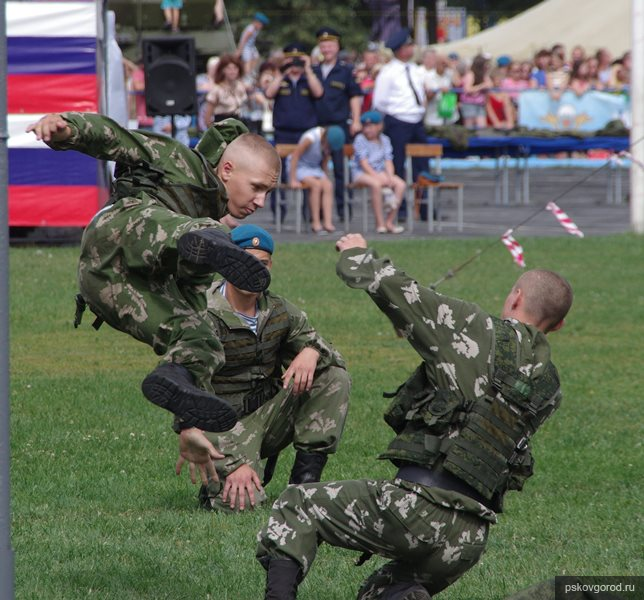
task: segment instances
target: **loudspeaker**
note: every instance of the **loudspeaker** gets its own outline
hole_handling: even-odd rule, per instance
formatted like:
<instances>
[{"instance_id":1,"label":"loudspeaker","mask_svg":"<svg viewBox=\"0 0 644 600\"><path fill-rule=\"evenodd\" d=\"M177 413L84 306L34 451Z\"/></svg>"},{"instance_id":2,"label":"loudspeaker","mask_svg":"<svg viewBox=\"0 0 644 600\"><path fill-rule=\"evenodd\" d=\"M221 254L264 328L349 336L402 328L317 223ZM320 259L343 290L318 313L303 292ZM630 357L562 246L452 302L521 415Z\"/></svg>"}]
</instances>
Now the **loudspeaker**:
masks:
<instances>
[{"instance_id":1,"label":"loudspeaker","mask_svg":"<svg viewBox=\"0 0 644 600\"><path fill-rule=\"evenodd\" d=\"M142 49L145 79L145 98L147 114L151 116L162 115L196 114L198 110L196 89L195 56L195 46L193 37L173 37L147 38L142 39Z\"/></svg>"}]
</instances>

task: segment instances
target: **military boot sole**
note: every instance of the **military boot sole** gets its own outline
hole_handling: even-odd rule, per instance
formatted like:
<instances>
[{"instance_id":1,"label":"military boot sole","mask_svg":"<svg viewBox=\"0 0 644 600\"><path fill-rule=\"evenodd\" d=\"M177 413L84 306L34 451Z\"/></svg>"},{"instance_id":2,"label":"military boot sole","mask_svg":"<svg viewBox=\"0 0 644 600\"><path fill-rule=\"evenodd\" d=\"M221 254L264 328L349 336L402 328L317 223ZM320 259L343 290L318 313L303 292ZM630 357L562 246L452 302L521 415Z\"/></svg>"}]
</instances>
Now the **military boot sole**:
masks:
<instances>
[{"instance_id":1,"label":"military boot sole","mask_svg":"<svg viewBox=\"0 0 644 600\"><path fill-rule=\"evenodd\" d=\"M158 406L175 414L181 418L183 428L194 427L211 432L229 431L235 424L237 420L237 414L228 403L214 395L188 384L177 381L168 374L161 372L157 369L147 376L142 383L142 391L147 399Z\"/></svg>"},{"instance_id":2,"label":"military boot sole","mask_svg":"<svg viewBox=\"0 0 644 600\"><path fill-rule=\"evenodd\" d=\"M271 279L269 270L258 260L253 256L233 243L225 232L213 229L198 230L184 234L179 240L178 249L181 256L185 259L195 264L209 266L213 272L219 273L228 281L237 288L255 293L263 291L268 288Z\"/></svg>"}]
</instances>

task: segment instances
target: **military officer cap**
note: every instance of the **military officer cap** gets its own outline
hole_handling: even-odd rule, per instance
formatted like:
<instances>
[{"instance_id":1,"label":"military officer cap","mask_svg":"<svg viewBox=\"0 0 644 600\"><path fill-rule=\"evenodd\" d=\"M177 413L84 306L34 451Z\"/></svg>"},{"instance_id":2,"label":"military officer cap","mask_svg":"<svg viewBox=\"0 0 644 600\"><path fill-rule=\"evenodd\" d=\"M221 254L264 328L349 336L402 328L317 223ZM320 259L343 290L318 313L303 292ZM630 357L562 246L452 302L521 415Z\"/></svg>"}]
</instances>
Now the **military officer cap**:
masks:
<instances>
[{"instance_id":1,"label":"military officer cap","mask_svg":"<svg viewBox=\"0 0 644 600\"><path fill-rule=\"evenodd\" d=\"M234 228L230 234L232 242L241 248L246 249L256 249L263 250L272 255L274 251L274 241L268 231L254 224L243 224Z\"/></svg>"},{"instance_id":2,"label":"military officer cap","mask_svg":"<svg viewBox=\"0 0 644 600\"><path fill-rule=\"evenodd\" d=\"M332 28L328 27L324 27L317 30L316 35L318 42L333 40L340 42L340 35L337 31Z\"/></svg>"},{"instance_id":3,"label":"military officer cap","mask_svg":"<svg viewBox=\"0 0 644 600\"><path fill-rule=\"evenodd\" d=\"M306 55L306 50L303 44L299 43L300 42L296 42L286 45L283 49L284 58L288 58Z\"/></svg>"},{"instance_id":4,"label":"military officer cap","mask_svg":"<svg viewBox=\"0 0 644 600\"><path fill-rule=\"evenodd\" d=\"M260 12L256 12L254 15L253 19L258 21L262 23L265 26L269 24L270 20L264 13Z\"/></svg>"},{"instance_id":5,"label":"military officer cap","mask_svg":"<svg viewBox=\"0 0 644 600\"><path fill-rule=\"evenodd\" d=\"M411 35L411 30L407 28L404 28L396 32L391 35L386 42L386 47L390 49L395 52L403 46L410 44L414 44L414 41Z\"/></svg>"},{"instance_id":6,"label":"military officer cap","mask_svg":"<svg viewBox=\"0 0 644 600\"><path fill-rule=\"evenodd\" d=\"M382 116L379 112L374 110L370 110L361 115L360 120L362 124L378 124L382 122Z\"/></svg>"}]
</instances>

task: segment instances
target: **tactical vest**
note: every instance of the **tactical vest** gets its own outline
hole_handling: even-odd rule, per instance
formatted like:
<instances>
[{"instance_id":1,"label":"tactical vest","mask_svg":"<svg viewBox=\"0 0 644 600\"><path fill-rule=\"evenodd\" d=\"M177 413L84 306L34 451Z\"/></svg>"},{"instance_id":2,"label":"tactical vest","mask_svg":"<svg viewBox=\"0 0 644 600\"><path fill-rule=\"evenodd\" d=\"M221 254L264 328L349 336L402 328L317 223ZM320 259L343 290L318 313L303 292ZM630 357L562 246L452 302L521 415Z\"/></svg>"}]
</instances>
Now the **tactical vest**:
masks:
<instances>
[{"instance_id":1,"label":"tactical vest","mask_svg":"<svg viewBox=\"0 0 644 600\"><path fill-rule=\"evenodd\" d=\"M164 171L147 164L141 164L134 166L117 163L115 171L115 179L113 183L112 196L115 200L126 197L136 197L142 192L154 198L165 207L180 214L195 218L209 217L218 220L225 214L226 210L225 202L221 201L222 190L214 176L208 177L208 183L214 187L203 187L186 183L174 184L166 179ZM197 154L202 162L205 174L213 170L202 155Z\"/></svg>"},{"instance_id":2,"label":"tactical vest","mask_svg":"<svg viewBox=\"0 0 644 600\"><path fill-rule=\"evenodd\" d=\"M519 349L515 331L507 322L493 318L495 337L494 363L491 368L492 376L484 395L473 400L465 400L451 390L434 389L427 379L424 364L393 394L394 400L385 414L385 420L398 434L382 457L397 463L409 461L425 465L429 468L448 471L461 479L490 501L488 505L499 513L502 509L503 494L510 489L521 490L526 479L532 475L533 460L529 443L531 436L559 405L560 397L559 379L554 365L548 362L542 375L533 381L518 370Z\"/></svg>"},{"instance_id":3,"label":"tactical vest","mask_svg":"<svg viewBox=\"0 0 644 600\"><path fill-rule=\"evenodd\" d=\"M225 365L216 372L212 380L215 391L223 396L243 395L242 406L237 408L244 414L252 412L276 393L275 379L281 376L280 348L289 331L289 316L284 302L280 299L272 298L273 303L271 314L256 335L249 328L239 327L231 328L218 319L218 333L225 352Z\"/></svg>"}]
</instances>

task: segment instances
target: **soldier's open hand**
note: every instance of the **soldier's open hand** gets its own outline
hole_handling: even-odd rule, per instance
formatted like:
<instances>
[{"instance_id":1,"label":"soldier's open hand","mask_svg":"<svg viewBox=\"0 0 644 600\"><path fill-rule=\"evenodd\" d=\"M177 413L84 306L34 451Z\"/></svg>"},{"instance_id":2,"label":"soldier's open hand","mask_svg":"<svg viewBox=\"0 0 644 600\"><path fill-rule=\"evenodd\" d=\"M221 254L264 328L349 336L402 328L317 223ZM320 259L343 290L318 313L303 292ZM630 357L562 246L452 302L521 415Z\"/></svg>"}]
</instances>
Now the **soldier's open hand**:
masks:
<instances>
[{"instance_id":1,"label":"soldier's open hand","mask_svg":"<svg viewBox=\"0 0 644 600\"><path fill-rule=\"evenodd\" d=\"M200 429L194 428L188 428L180 432L179 441L179 450L180 454L175 467L176 474L180 476L184 462L189 462L189 468L190 478L193 484L197 484L196 474L196 470L199 469L201 481L204 485L208 485L208 476L212 480L217 481L219 480L213 460L225 458L211 443Z\"/></svg>"},{"instance_id":2,"label":"soldier's open hand","mask_svg":"<svg viewBox=\"0 0 644 600\"><path fill-rule=\"evenodd\" d=\"M247 464L244 464L228 475L227 474L222 496L223 502L229 501L230 508L234 510L237 506L241 512L246 508L246 493L250 502L250 508L254 508L256 504L255 494L255 490L262 492L261 482L254 469Z\"/></svg>"},{"instance_id":3,"label":"soldier's open hand","mask_svg":"<svg viewBox=\"0 0 644 600\"><path fill-rule=\"evenodd\" d=\"M25 132L34 132L38 140L46 142L52 141L59 142L67 140L71 135L71 130L63 117L59 114L55 113L51 113L44 116L38 121L28 126Z\"/></svg>"},{"instance_id":4,"label":"soldier's open hand","mask_svg":"<svg viewBox=\"0 0 644 600\"><path fill-rule=\"evenodd\" d=\"M319 352L313 348L308 347L299 352L282 376L283 388L287 389L292 378L293 382L293 393L297 395L305 391L310 391L312 386L319 356Z\"/></svg>"},{"instance_id":5,"label":"soldier's open hand","mask_svg":"<svg viewBox=\"0 0 644 600\"><path fill-rule=\"evenodd\" d=\"M349 233L349 234L342 236L336 243L336 250L340 252L350 249L355 248L367 248L367 243L364 237L360 234Z\"/></svg>"}]
</instances>

